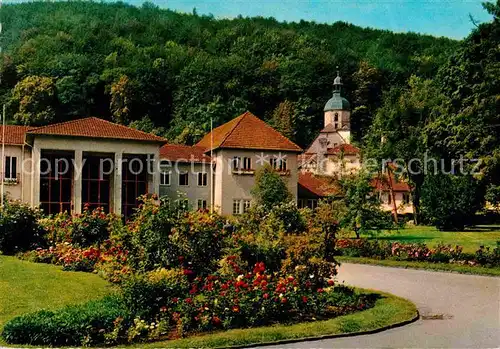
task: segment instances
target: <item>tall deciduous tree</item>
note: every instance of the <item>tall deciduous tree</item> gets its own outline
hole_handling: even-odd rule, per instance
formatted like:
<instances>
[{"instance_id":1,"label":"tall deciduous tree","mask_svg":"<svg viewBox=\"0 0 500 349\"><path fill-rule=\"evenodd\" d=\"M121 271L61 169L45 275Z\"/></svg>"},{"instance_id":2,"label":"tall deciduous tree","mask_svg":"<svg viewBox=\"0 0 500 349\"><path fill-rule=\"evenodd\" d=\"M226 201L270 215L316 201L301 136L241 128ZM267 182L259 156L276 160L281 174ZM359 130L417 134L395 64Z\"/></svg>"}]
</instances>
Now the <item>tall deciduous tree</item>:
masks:
<instances>
[{"instance_id":1,"label":"tall deciduous tree","mask_svg":"<svg viewBox=\"0 0 500 349\"><path fill-rule=\"evenodd\" d=\"M412 76L409 80L407 89L393 88L386 97L383 105L378 111L370 131L365 137L367 158L377 159L379 168L385 175L389 162L401 167L396 168L395 174L406 178L409 182L412 189L412 194L415 222L419 224L420 199L422 186L425 178L426 166L425 162L427 150L424 139L424 126L442 113L446 105L447 100L439 90L433 81Z\"/></svg>"},{"instance_id":2,"label":"tall deciduous tree","mask_svg":"<svg viewBox=\"0 0 500 349\"><path fill-rule=\"evenodd\" d=\"M16 84L9 104L13 110L14 114L14 119L21 124L30 125L43 125L54 121L57 101L55 97L55 83L53 78L38 76L28 76Z\"/></svg>"}]
</instances>

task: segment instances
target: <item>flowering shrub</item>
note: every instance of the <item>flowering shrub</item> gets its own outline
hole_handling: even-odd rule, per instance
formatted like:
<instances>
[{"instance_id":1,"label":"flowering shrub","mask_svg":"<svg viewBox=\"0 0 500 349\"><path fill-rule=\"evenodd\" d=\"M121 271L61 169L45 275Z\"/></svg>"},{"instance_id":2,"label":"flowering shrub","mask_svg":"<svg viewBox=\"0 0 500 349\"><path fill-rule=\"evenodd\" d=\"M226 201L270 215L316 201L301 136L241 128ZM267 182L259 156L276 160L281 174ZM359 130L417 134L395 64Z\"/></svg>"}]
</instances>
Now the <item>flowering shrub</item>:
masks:
<instances>
[{"instance_id":1,"label":"flowering shrub","mask_svg":"<svg viewBox=\"0 0 500 349\"><path fill-rule=\"evenodd\" d=\"M41 214L39 210L31 208L29 205L17 201L15 202L6 202L4 207L0 211L0 251L4 254L13 254L35 248L44 245L43 234L43 230L38 223Z\"/></svg>"},{"instance_id":2,"label":"flowering shrub","mask_svg":"<svg viewBox=\"0 0 500 349\"><path fill-rule=\"evenodd\" d=\"M376 240L360 239L340 239L336 241L337 254L348 256L359 257L377 258L384 259L388 258L407 261L417 261L437 263L453 263L473 265L492 266L500 266L500 242L497 242L497 247L493 249L481 247L475 254L470 254L464 253L462 246L455 246L439 244L434 248L430 248L424 244L408 244L397 242L381 242Z\"/></svg>"},{"instance_id":3,"label":"flowering shrub","mask_svg":"<svg viewBox=\"0 0 500 349\"><path fill-rule=\"evenodd\" d=\"M91 211L86 206L81 214L77 214L72 216L65 212L56 214L52 217L42 219L40 222L47 232L47 239L49 244L53 244L66 242L81 247L86 247L98 244L109 238L109 227L112 222L120 218L112 214L105 214L102 208L98 208Z\"/></svg>"}]
</instances>

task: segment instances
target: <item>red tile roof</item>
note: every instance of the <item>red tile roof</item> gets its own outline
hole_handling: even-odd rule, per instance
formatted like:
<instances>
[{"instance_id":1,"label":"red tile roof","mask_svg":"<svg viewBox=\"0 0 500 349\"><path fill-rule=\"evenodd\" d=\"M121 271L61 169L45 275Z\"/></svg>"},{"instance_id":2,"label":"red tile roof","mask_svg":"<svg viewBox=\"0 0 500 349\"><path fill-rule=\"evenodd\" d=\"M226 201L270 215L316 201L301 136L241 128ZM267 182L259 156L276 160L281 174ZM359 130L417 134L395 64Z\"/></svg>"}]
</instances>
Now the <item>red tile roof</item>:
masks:
<instances>
[{"instance_id":1,"label":"red tile roof","mask_svg":"<svg viewBox=\"0 0 500 349\"><path fill-rule=\"evenodd\" d=\"M238 117L216 128L210 133L205 136L197 145L206 149L210 149L213 136L213 149L222 148L253 149L272 150L302 152L301 148L260 119L248 111Z\"/></svg>"},{"instance_id":2,"label":"red tile roof","mask_svg":"<svg viewBox=\"0 0 500 349\"><path fill-rule=\"evenodd\" d=\"M158 142L167 142L164 138L125 126L114 123L95 117L89 117L87 118L79 119L45 126L32 129L27 133L32 134L37 134L50 135L67 136L82 137L100 138L119 139Z\"/></svg>"},{"instance_id":3,"label":"red tile roof","mask_svg":"<svg viewBox=\"0 0 500 349\"><path fill-rule=\"evenodd\" d=\"M205 149L197 146L176 145L172 144L167 144L160 148L160 159L164 159L172 161L191 162L202 163L211 161L211 157L205 154Z\"/></svg>"},{"instance_id":4,"label":"red tile roof","mask_svg":"<svg viewBox=\"0 0 500 349\"><path fill-rule=\"evenodd\" d=\"M298 185L304 189L319 197L324 197L334 195L340 193L336 185L336 180L332 177L322 176L318 176L313 174L309 172L299 172L298 181Z\"/></svg>"},{"instance_id":5,"label":"red tile roof","mask_svg":"<svg viewBox=\"0 0 500 349\"><path fill-rule=\"evenodd\" d=\"M20 145L24 144L25 140L25 133L34 127L27 126L7 125L5 127L5 144L10 145ZM3 126L0 126L0 142L2 142L3 132Z\"/></svg>"},{"instance_id":6,"label":"red tile roof","mask_svg":"<svg viewBox=\"0 0 500 349\"><path fill-rule=\"evenodd\" d=\"M327 154L331 154L333 155L342 153L346 155L354 155L359 154L360 150L360 149L350 144L344 143L346 144L341 144L333 148L328 148L327 150Z\"/></svg>"},{"instance_id":7,"label":"red tile roof","mask_svg":"<svg viewBox=\"0 0 500 349\"><path fill-rule=\"evenodd\" d=\"M330 133L337 132L337 128L336 130L335 127L330 123L324 127L320 132L321 133Z\"/></svg>"},{"instance_id":8,"label":"red tile roof","mask_svg":"<svg viewBox=\"0 0 500 349\"><path fill-rule=\"evenodd\" d=\"M390 190L389 182L389 178L385 175L384 178L376 178L372 179L371 183L372 187L373 187L377 190L387 191ZM392 181L392 185L393 191L400 192L409 192L410 190L408 183L399 181L397 181L393 179Z\"/></svg>"}]
</instances>

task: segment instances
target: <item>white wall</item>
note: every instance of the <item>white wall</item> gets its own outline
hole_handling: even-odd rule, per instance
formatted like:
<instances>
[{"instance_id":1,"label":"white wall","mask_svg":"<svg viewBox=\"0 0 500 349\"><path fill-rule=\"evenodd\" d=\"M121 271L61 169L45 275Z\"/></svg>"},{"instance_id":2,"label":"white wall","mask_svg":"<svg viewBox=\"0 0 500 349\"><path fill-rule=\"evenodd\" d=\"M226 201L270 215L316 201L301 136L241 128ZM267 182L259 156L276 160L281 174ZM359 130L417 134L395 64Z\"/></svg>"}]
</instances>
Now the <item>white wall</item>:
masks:
<instances>
[{"instance_id":1,"label":"white wall","mask_svg":"<svg viewBox=\"0 0 500 349\"><path fill-rule=\"evenodd\" d=\"M221 214L228 215L232 214L233 200L252 200L251 190L254 186L255 182L255 177L254 173L246 174L241 174L233 173L228 163L236 156L241 157L251 157L252 170L257 170L264 165L257 160L266 158L268 162L273 157L278 155L281 151L265 151L229 149L218 149L214 154L216 165L216 170L214 190L215 206ZM282 177L286 183L288 188L294 200L297 200L297 183L298 179L297 160L297 153L293 152L281 152L281 156L286 156L289 174Z\"/></svg>"},{"instance_id":2,"label":"white wall","mask_svg":"<svg viewBox=\"0 0 500 349\"><path fill-rule=\"evenodd\" d=\"M210 207L210 193L211 183L210 164L195 163L191 164L185 163L177 163L179 164L162 165L162 171L170 172L170 185L160 185L160 196L166 196L170 199L170 203L172 203L180 197L188 199L190 207L197 210L197 205L198 199L203 199L207 201L207 207ZM198 173L203 172L207 173L207 186L198 186ZM183 173L188 172L188 186L181 186L179 183L179 173Z\"/></svg>"}]
</instances>

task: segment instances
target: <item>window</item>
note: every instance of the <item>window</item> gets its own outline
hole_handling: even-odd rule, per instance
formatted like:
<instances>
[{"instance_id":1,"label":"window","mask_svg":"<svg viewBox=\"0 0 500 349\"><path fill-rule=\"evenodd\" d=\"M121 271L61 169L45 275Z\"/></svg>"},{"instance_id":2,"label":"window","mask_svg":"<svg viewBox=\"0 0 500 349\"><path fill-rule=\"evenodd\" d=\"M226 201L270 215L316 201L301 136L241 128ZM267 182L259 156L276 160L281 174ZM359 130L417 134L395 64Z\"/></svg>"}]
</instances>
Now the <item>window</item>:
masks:
<instances>
[{"instance_id":1,"label":"window","mask_svg":"<svg viewBox=\"0 0 500 349\"><path fill-rule=\"evenodd\" d=\"M6 156L5 159L5 171L4 178L7 179L16 179L17 177L17 157Z\"/></svg>"},{"instance_id":2,"label":"window","mask_svg":"<svg viewBox=\"0 0 500 349\"><path fill-rule=\"evenodd\" d=\"M305 200L301 199L298 199L297 203L297 207L300 209L306 207L304 203Z\"/></svg>"},{"instance_id":3,"label":"window","mask_svg":"<svg viewBox=\"0 0 500 349\"><path fill-rule=\"evenodd\" d=\"M405 193L407 192L403 193L403 204L407 205L408 204L410 203L410 193Z\"/></svg>"},{"instance_id":4,"label":"window","mask_svg":"<svg viewBox=\"0 0 500 349\"><path fill-rule=\"evenodd\" d=\"M335 123L334 126L335 129L339 128L338 127L338 123Z\"/></svg>"},{"instance_id":5,"label":"window","mask_svg":"<svg viewBox=\"0 0 500 349\"><path fill-rule=\"evenodd\" d=\"M277 169L278 165L278 159L276 158L271 158L270 160L270 164L273 169Z\"/></svg>"},{"instance_id":6,"label":"window","mask_svg":"<svg viewBox=\"0 0 500 349\"><path fill-rule=\"evenodd\" d=\"M203 172L199 172L198 175L198 186L207 186L207 182L208 174Z\"/></svg>"},{"instance_id":7,"label":"window","mask_svg":"<svg viewBox=\"0 0 500 349\"><path fill-rule=\"evenodd\" d=\"M239 170L240 168L241 161L241 157L235 156L234 158L233 156L232 163L232 169L235 170Z\"/></svg>"},{"instance_id":8,"label":"window","mask_svg":"<svg viewBox=\"0 0 500 349\"><path fill-rule=\"evenodd\" d=\"M338 113L335 113L334 117L334 121L336 121L337 123L339 115Z\"/></svg>"},{"instance_id":9,"label":"window","mask_svg":"<svg viewBox=\"0 0 500 349\"><path fill-rule=\"evenodd\" d=\"M171 176L171 172L169 171L167 172L161 172L160 175L160 185L164 185L169 186L171 182L170 183Z\"/></svg>"},{"instance_id":10,"label":"window","mask_svg":"<svg viewBox=\"0 0 500 349\"><path fill-rule=\"evenodd\" d=\"M244 214L246 212L250 209L251 205L251 201L249 200L243 200L243 210Z\"/></svg>"},{"instance_id":11,"label":"window","mask_svg":"<svg viewBox=\"0 0 500 349\"><path fill-rule=\"evenodd\" d=\"M207 208L207 201L204 199L198 199L197 202L197 209L200 210L206 210Z\"/></svg>"},{"instance_id":12,"label":"window","mask_svg":"<svg viewBox=\"0 0 500 349\"><path fill-rule=\"evenodd\" d=\"M242 213L241 210L241 200L235 199L233 201L233 215L237 215Z\"/></svg>"},{"instance_id":13,"label":"window","mask_svg":"<svg viewBox=\"0 0 500 349\"><path fill-rule=\"evenodd\" d=\"M386 204L391 204L392 200L391 202L391 196L389 192L385 192L384 194L383 192L382 198L382 202Z\"/></svg>"},{"instance_id":14,"label":"window","mask_svg":"<svg viewBox=\"0 0 500 349\"><path fill-rule=\"evenodd\" d=\"M182 186L188 186L189 184L188 175L187 171L186 173L179 173L179 185Z\"/></svg>"},{"instance_id":15,"label":"window","mask_svg":"<svg viewBox=\"0 0 500 349\"><path fill-rule=\"evenodd\" d=\"M315 209L317 206L317 199L309 199L307 203L307 207L309 207L311 209Z\"/></svg>"},{"instance_id":16,"label":"window","mask_svg":"<svg viewBox=\"0 0 500 349\"><path fill-rule=\"evenodd\" d=\"M252 169L251 168L251 158L247 157L244 157L243 160L243 169L248 170Z\"/></svg>"},{"instance_id":17,"label":"window","mask_svg":"<svg viewBox=\"0 0 500 349\"><path fill-rule=\"evenodd\" d=\"M280 168L279 166L280 171L286 171L287 169L287 161L284 157L282 160L281 158L280 164Z\"/></svg>"}]
</instances>

